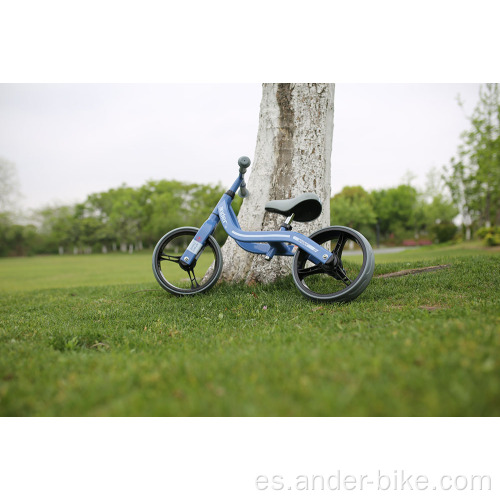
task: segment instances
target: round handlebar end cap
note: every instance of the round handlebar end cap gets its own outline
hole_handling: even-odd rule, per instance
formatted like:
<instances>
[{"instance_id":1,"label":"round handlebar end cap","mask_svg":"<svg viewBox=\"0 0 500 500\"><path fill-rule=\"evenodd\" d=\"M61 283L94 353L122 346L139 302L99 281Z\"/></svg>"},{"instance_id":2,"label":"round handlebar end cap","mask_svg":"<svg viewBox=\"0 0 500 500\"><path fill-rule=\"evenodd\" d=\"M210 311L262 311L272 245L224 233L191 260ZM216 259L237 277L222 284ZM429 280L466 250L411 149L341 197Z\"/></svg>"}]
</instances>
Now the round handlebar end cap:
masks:
<instances>
[{"instance_id":1,"label":"round handlebar end cap","mask_svg":"<svg viewBox=\"0 0 500 500\"><path fill-rule=\"evenodd\" d=\"M251 162L249 158L245 156L243 156L238 159L238 165L242 168L247 168L250 166Z\"/></svg>"}]
</instances>

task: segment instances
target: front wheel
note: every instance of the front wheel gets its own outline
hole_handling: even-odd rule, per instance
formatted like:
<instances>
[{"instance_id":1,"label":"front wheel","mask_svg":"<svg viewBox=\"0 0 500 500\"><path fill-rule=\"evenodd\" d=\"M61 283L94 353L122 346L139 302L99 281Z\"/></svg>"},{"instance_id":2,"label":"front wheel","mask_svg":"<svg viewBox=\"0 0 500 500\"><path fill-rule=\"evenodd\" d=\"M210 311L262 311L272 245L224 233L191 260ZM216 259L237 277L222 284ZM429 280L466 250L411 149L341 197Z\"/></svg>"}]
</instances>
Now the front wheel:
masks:
<instances>
[{"instance_id":1,"label":"front wheel","mask_svg":"<svg viewBox=\"0 0 500 500\"><path fill-rule=\"evenodd\" d=\"M308 260L309 255L305 251L298 249L293 262L293 279L300 292L308 298L316 301L347 302L356 298L366 289L374 273L374 254L370 244L363 235L353 229L341 226L333 226L319 230L308 237L334 254L333 262L326 264L314 264Z\"/></svg>"},{"instance_id":2,"label":"front wheel","mask_svg":"<svg viewBox=\"0 0 500 500\"><path fill-rule=\"evenodd\" d=\"M182 255L196 234L199 229L192 227L182 227L173 230L163 236L159 241L154 249L152 263L154 276L162 288L178 296L191 295L206 291L215 285L221 273L223 263L221 249L214 237L209 236L206 244L201 248L191 266L187 267L181 261Z\"/></svg>"}]
</instances>

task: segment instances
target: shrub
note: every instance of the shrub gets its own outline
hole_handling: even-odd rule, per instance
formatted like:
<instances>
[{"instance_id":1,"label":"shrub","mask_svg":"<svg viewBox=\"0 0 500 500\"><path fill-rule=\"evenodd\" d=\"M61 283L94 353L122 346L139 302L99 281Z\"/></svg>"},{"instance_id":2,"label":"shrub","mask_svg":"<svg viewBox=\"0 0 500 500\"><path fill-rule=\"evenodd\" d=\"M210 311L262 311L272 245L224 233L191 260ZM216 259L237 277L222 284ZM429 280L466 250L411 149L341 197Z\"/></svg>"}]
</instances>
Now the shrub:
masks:
<instances>
[{"instance_id":1,"label":"shrub","mask_svg":"<svg viewBox=\"0 0 500 500\"><path fill-rule=\"evenodd\" d=\"M449 241L453 239L457 231L457 227L451 222L440 222L442 223L435 224L429 229L434 239L438 241L439 243L443 243Z\"/></svg>"},{"instance_id":2,"label":"shrub","mask_svg":"<svg viewBox=\"0 0 500 500\"><path fill-rule=\"evenodd\" d=\"M477 236L485 241L487 245L492 246L496 246L500 245L500 227L496 226L492 226L488 228L484 227L480 228L477 232Z\"/></svg>"}]
</instances>

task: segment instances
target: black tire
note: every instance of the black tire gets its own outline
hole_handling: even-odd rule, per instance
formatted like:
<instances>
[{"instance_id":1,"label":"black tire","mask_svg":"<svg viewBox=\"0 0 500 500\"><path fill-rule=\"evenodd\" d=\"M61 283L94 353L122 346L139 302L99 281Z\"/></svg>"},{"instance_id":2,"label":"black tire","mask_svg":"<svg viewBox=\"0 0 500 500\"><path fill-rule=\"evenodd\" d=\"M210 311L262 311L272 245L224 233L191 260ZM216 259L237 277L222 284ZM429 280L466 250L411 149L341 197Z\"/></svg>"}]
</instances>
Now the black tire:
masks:
<instances>
[{"instance_id":1,"label":"black tire","mask_svg":"<svg viewBox=\"0 0 500 500\"><path fill-rule=\"evenodd\" d=\"M163 236L159 241L154 249L152 263L154 276L162 288L178 296L192 295L206 291L213 287L219 278L222 271L223 262L220 247L215 239L211 235L208 239L206 244L197 255L193 265L189 268L185 268L181 264L180 258L187 247L199 229L192 227L182 227L173 230Z\"/></svg>"},{"instance_id":2,"label":"black tire","mask_svg":"<svg viewBox=\"0 0 500 500\"><path fill-rule=\"evenodd\" d=\"M292 269L294 281L299 291L309 299L322 302L348 302L359 296L367 287L373 275L375 262L372 247L363 235L353 229L341 226L333 226L319 230L308 237L334 254L334 262L326 266L315 266L308 258L308 254L299 248L294 258ZM358 256L351 256L353 249L361 253L361 264ZM343 252L347 242L354 248L349 251Z\"/></svg>"}]
</instances>

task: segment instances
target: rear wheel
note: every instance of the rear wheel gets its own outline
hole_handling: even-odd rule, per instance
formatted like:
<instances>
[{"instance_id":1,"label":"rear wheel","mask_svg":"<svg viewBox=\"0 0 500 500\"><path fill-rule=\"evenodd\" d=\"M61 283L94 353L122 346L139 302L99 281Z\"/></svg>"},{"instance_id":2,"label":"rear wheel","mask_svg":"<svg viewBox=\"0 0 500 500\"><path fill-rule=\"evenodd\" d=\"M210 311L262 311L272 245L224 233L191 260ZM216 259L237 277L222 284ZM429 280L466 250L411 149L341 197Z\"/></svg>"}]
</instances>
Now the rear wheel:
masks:
<instances>
[{"instance_id":1,"label":"rear wheel","mask_svg":"<svg viewBox=\"0 0 500 500\"><path fill-rule=\"evenodd\" d=\"M374 269L374 255L370 244L362 234L350 228L339 226L333 226L319 230L308 237L334 254L333 261L327 264L314 264L308 260L309 255L305 251L298 249L293 262L293 279L300 292L308 298L317 301L349 302L359 296L367 287L373 275Z\"/></svg>"},{"instance_id":2,"label":"rear wheel","mask_svg":"<svg viewBox=\"0 0 500 500\"><path fill-rule=\"evenodd\" d=\"M191 295L209 290L217 281L221 274L223 262L220 248L216 240L210 235L205 246L201 248L191 266L186 266L181 260L182 255L196 234L199 229L192 227L182 227L171 231L161 238L154 249L152 266L154 275L159 284L166 290L176 295Z\"/></svg>"}]
</instances>

